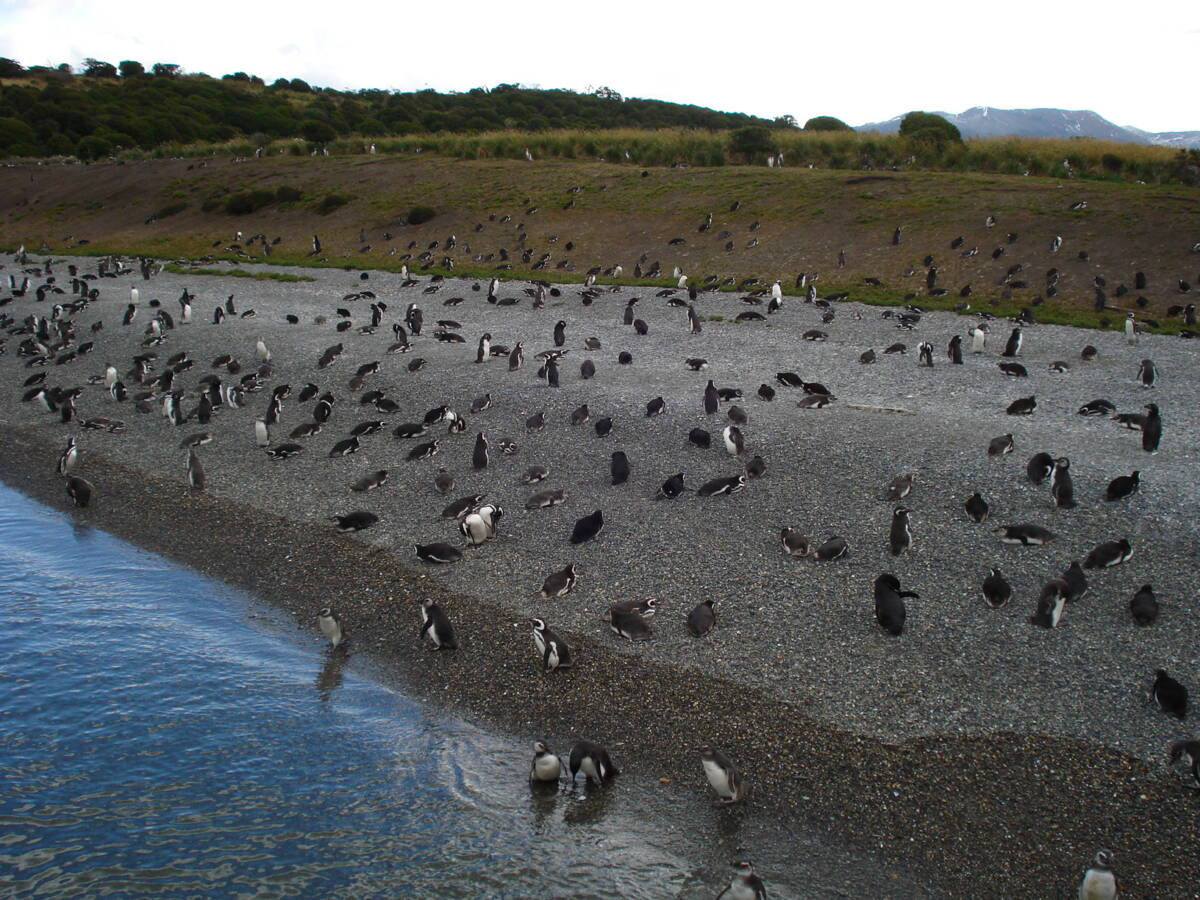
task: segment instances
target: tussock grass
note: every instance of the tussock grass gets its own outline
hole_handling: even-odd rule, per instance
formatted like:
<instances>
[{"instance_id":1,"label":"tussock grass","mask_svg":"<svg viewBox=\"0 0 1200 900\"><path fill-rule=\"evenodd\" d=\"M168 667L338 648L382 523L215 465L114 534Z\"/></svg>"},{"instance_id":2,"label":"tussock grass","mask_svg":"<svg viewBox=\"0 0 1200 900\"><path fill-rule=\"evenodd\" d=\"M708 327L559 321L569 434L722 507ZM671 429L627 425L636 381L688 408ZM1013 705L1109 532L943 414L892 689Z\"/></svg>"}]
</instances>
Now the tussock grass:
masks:
<instances>
[{"instance_id":1,"label":"tussock grass","mask_svg":"<svg viewBox=\"0 0 1200 900\"><path fill-rule=\"evenodd\" d=\"M241 268L227 269L188 266L175 263L169 263L164 266L165 270L175 274L221 276L292 283L297 282L311 282L316 280L311 276L280 272L267 271L261 272L250 272Z\"/></svg>"}]
</instances>

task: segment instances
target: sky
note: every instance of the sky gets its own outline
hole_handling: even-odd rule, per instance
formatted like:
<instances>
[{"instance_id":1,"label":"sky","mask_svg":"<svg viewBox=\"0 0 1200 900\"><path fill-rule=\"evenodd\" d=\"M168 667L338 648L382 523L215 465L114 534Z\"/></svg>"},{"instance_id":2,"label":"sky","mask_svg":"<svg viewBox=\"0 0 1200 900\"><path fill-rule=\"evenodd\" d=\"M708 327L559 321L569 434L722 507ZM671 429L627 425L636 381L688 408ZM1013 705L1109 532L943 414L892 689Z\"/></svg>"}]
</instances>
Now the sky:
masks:
<instances>
[{"instance_id":1,"label":"sky","mask_svg":"<svg viewBox=\"0 0 1200 900\"><path fill-rule=\"evenodd\" d=\"M1200 39L1200 1L1148 0L1139 4L961 0L755 3L604 0L600 3L454 0L445 3L359 0L349 4L212 0L187 4L160 0L0 0L0 55L30 65L80 64L87 56L106 61L168 62L216 77L240 70L267 80L301 78L315 86L360 89L463 91L505 83L583 91L606 85L625 96L659 99L770 117L832 115L854 125L884 120L915 109L956 113L971 107L1090 109L1116 123L1151 131L1200 130L1200 109L1192 98Z\"/></svg>"}]
</instances>

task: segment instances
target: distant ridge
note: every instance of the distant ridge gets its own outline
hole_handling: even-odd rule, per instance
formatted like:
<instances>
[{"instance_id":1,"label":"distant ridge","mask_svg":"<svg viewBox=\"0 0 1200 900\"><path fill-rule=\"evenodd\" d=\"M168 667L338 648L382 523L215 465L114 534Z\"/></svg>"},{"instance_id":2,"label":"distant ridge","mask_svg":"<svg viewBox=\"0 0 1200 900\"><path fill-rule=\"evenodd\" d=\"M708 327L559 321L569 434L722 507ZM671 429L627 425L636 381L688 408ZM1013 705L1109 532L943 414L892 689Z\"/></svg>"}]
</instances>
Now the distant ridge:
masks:
<instances>
[{"instance_id":1,"label":"distant ridge","mask_svg":"<svg viewBox=\"0 0 1200 900\"><path fill-rule=\"evenodd\" d=\"M958 127L964 137L990 137L1011 136L1034 137L1089 137L1105 140L1200 149L1200 131L1152 133L1129 126L1119 126L1090 110L1066 110L1050 108L1026 109L1002 109L980 106L957 113L936 112ZM883 122L869 123L855 127L860 132L873 131L890 133L898 131L902 115Z\"/></svg>"}]
</instances>

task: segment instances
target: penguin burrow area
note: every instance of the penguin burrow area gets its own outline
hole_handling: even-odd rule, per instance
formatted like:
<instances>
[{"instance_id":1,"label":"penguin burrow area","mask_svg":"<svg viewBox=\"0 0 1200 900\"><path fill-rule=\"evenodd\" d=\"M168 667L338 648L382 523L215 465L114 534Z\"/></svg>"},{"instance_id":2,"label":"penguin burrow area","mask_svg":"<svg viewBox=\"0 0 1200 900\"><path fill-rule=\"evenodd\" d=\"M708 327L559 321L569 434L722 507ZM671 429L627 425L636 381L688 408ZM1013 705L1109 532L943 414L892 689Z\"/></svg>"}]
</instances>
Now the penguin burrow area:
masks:
<instances>
[{"instance_id":1,"label":"penguin burrow area","mask_svg":"<svg viewBox=\"0 0 1200 900\"><path fill-rule=\"evenodd\" d=\"M203 466L203 491L296 522L328 526L330 540L356 540L387 551L453 593L487 596L517 616L542 618L561 635L754 686L842 729L895 741L936 734L1017 732L1079 738L1149 761L1180 734L1146 699L1152 673L1161 667L1191 686L1200 684L1200 605L1196 604L1200 368L1196 343L1169 337L1024 324L1017 357L1000 357L1014 323L987 321L987 345L971 353L975 317L928 311L911 328L898 328L897 311L790 296L763 321L735 322L744 294L701 291L693 303L702 330L689 327L686 290L574 285L549 292L536 309L530 282L502 281L489 304L487 280L302 269L313 282L283 283L165 272L143 281L131 260L118 275L84 283L99 295L76 312L66 265L97 274L97 259L54 260L57 287L39 303L30 291L1 309L8 327L0 363L7 395L3 424L36 432L57 454L70 436L78 442L78 475L90 479L95 492L87 512L103 528L104 460L190 486L183 439L199 431L213 438L193 449ZM1127 538L1135 552L1113 568L1087 569L1088 592L1065 606L1058 628L1030 625L1043 585L1099 544ZM600 617L618 601L654 597L659 601L649 641L618 638ZM895 574L908 596L902 634L889 635L875 621L873 585L882 572ZM1057 505L1049 483L1030 483L1025 464L1036 453L1069 458L1074 506ZM40 366L21 347L58 341L55 316L75 324L74 347L91 340L90 353ZM477 547L442 512L454 499L476 495L501 509L474 533ZM784 553L779 534L786 526L807 537L813 547L839 535L848 554L829 562ZM43 372L45 387L78 388L73 422L47 410L26 380ZM1144 414L1155 403L1162 415L1158 452L1143 450L1142 433L1120 424L1112 414ZM996 528L1023 522L1047 528L1054 536L1043 546L1002 544ZM177 426L164 416L163 390L146 385L176 356ZM1130 599L1146 583L1162 605L1156 623L1138 627L1129 612ZM981 584L993 567L1013 588L1012 600L997 610L982 601ZM717 601L715 627L695 638L685 625L688 612L710 597ZM549 574L575 564L577 581L565 597L538 595ZM196 419L203 388L241 386L231 405L220 395L206 425ZM894 507L908 508L909 544L894 556L888 545ZM446 543L462 558L442 565L420 561L413 546ZM812 395L776 378L794 372L806 384L820 382L832 397L800 407ZM1105 488L1116 477L1140 472L1139 490L1115 502ZM348 536L330 522L357 510L378 518ZM291 388L271 413L266 448L255 438L275 388ZM403 423L423 423L430 409L452 411L410 438L394 436ZM543 351L558 351L556 388L538 375ZM989 514L981 524L964 512L964 501L979 491ZM578 522L599 510L603 527L571 543ZM1093 417L1076 412L1097 397L1111 401L1116 413ZM896 475L913 474L903 500L884 500ZM674 498L658 498L659 488L677 472L685 489ZM612 454L626 454L630 474L613 485ZM724 435L734 413L744 448L739 456ZM1012 433L1013 452L988 455L989 441ZM1151 388L1137 377L1143 359L1153 359L1158 377ZM709 378L724 395L714 413L704 411ZM125 400L105 384L106 364L116 367ZM952 365L946 351L952 337L962 338L962 365ZM918 365L917 344L933 344L933 367ZM541 490L566 493L529 509L526 502ZM1012 401L1035 397L1030 414L1010 415ZM173 316L173 327L147 328L160 309ZM760 476L738 480L756 456L766 465ZM1021 362L1025 377L1009 377L997 365ZM707 450L688 439L701 428L712 437ZM514 370L506 353L521 344L524 363ZM546 478L523 484L522 473L541 466ZM191 323L181 321L179 298L189 297ZM710 497L696 492L716 479L727 479ZM642 327L623 324L630 300ZM138 381L136 356L153 353ZM323 417L315 433L291 433ZM572 416L586 403L589 416L572 425ZM760 398L759 385L770 385L775 399ZM1084 345L1098 350L1094 360L1081 359Z\"/></svg>"}]
</instances>

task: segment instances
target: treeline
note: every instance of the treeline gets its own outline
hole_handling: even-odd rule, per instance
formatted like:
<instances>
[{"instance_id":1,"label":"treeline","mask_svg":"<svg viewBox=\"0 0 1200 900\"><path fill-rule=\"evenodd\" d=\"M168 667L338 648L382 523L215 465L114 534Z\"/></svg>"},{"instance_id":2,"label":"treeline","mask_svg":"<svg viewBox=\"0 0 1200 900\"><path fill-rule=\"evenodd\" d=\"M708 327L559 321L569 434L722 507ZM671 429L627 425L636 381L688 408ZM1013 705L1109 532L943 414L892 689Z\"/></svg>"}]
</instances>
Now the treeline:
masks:
<instances>
[{"instance_id":1,"label":"treeline","mask_svg":"<svg viewBox=\"0 0 1200 900\"><path fill-rule=\"evenodd\" d=\"M260 146L279 139L298 139L317 145L356 135L375 137L516 130L537 132L554 129L679 128L714 130L750 126L795 127L791 116L774 120L655 100L626 99L606 87L587 95L565 90L536 90L508 84L445 95L431 90L404 93L375 90L348 92L313 87L300 79L279 79L269 84L259 77L240 72L217 79L203 74L183 74L177 64L157 63L148 69L137 61L107 62L89 58L78 74L69 66L25 68L14 60L0 57L0 157L32 157L71 155L90 161L117 152L202 143L218 143L244 138Z\"/></svg>"}]
</instances>

